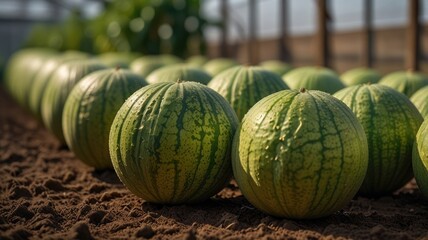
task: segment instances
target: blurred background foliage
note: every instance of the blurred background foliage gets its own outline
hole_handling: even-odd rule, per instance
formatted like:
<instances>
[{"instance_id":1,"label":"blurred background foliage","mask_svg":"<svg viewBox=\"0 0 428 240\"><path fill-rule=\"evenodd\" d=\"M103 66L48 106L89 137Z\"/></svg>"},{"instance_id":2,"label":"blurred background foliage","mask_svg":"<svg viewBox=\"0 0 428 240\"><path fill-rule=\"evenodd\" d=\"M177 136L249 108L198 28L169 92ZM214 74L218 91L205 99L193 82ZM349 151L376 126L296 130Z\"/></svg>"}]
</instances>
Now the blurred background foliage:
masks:
<instances>
[{"instance_id":1,"label":"blurred background foliage","mask_svg":"<svg viewBox=\"0 0 428 240\"><path fill-rule=\"evenodd\" d=\"M110 52L136 52L144 54L171 54L181 57L205 53L206 45L203 29L208 25L220 27L220 23L204 19L200 14L200 0L113 0L104 2L104 11L96 17L91 19L84 19L79 11L73 10L63 22L51 24L40 24L34 27L25 43L25 47L50 47L61 51L70 50L79 50L95 54Z\"/></svg>"}]
</instances>

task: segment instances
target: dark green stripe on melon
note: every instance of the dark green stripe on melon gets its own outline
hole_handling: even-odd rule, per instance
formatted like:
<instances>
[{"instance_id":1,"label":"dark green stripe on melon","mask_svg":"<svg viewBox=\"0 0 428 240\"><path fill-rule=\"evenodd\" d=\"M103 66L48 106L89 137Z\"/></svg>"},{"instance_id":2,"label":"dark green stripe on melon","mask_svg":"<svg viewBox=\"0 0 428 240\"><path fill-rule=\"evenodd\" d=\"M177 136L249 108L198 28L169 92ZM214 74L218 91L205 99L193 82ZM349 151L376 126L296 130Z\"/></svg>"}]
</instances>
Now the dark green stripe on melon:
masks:
<instances>
[{"instance_id":1,"label":"dark green stripe on melon","mask_svg":"<svg viewBox=\"0 0 428 240\"><path fill-rule=\"evenodd\" d=\"M237 114L239 120L241 120L251 107L257 102L268 95L283 90L288 89L287 85L282 81L281 77L276 74L264 69L260 67L255 67L237 66L226 70L214 77L208 85L210 87L222 95L230 104Z\"/></svg>"},{"instance_id":2,"label":"dark green stripe on melon","mask_svg":"<svg viewBox=\"0 0 428 240\"><path fill-rule=\"evenodd\" d=\"M367 167L368 152L367 141L362 127L347 106L327 93L302 89L300 92L295 90L286 90L267 96L253 106L243 119L234 139L232 162L235 178L243 194L254 206L263 211L276 216L301 219L316 218L331 214L345 206L357 192L364 178Z\"/></svg>"},{"instance_id":3,"label":"dark green stripe on melon","mask_svg":"<svg viewBox=\"0 0 428 240\"><path fill-rule=\"evenodd\" d=\"M53 74L47 84L42 100L42 104L41 108L42 112L42 117L44 125L63 143L65 142L62 129L62 115L65 102L73 87L85 76L97 70L105 69L107 67L95 60L72 60L74 61L67 62L61 65Z\"/></svg>"},{"instance_id":4,"label":"dark green stripe on melon","mask_svg":"<svg viewBox=\"0 0 428 240\"><path fill-rule=\"evenodd\" d=\"M378 196L389 194L398 189L408 182L413 176L411 167L412 148L418 128L422 122L422 118L418 111L406 96L389 87L377 84L371 85L360 85L346 88L333 95L350 107L364 128L368 140L369 150L369 166L365 180L360 190L361 195Z\"/></svg>"},{"instance_id":5,"label":"dark green stripe on melon","mask_svg":"<svg viewBox=\"0 0 428 240\"><path fill-rule=\"evenodd\" d=\"M216 92L201 84L193 82L182 82L172 83L166 82L149 85L137 91L126 101L117 114L112 125L110 136L110 153L114 168L120 179L131 192L150 202L176 204L202 201L210 197L222 189L229 180L231 175L230 156L232 140L238 122L235 114L227 102Z\"/></svg>"},{"instance_id":6,"label":"dark green stripe on melon","mask_svg":"<svg viewBox=\"0 0 428 240\"><path fill-rule=\"evenodd\" d=\"M147 84L141 76L126 70L116 69L108 69L94 72L88 75L78 82L71 92L66 101L64 108L62 119L62 125L65 140L68 146L75 154L80 159L87 164L97 169L112 168L108 147L108 141L111 124L118 110L129 96L142 87Z\"/></svg>"}]
</instances>

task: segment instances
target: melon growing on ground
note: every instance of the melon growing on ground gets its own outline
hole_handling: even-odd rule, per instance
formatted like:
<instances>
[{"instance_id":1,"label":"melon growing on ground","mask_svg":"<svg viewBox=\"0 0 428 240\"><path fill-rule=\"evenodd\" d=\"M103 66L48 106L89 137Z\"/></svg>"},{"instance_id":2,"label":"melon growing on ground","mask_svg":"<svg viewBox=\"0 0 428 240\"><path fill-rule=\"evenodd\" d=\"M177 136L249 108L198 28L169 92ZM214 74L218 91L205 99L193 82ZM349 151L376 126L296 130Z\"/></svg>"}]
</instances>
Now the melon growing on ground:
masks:
<instances>
[{"instance_id":1,"label":"melon growing on ground","mask_svg":"<svg viewBox=\"0 0 428 240\"><path fill-rule=\"evenodd\" d=\"M287 85L282 80L280 76L260 67L237 66L226 70L214 77L208 86L222 95L230 104L237 114L239 120L241 120L251 107L257 102L268 95L283 90L288 89Z\"/></svg>"},{"instance_id":2,"label":"melon growing on ground","mask_svg":"<svg viewBox=\"0 0 428 240\"><path fill-rule=\"evenodd\" d=\"M121 180L130 191L149 202L168 204L175 204L199 202L207 199L222 189L230 179L231 175L230 158L232 141L238 122L237 117L225 99L213 90L201 84L194 82L166 82L148 85L137 91L126 101L117 114L113 122L110 134L110 153L115 171Z\"/></svg>"},{"instance_id":3,"label":"melon growing on ground","mask_svg":"<svg viewBox=\"0 0 428 240\"><path fill-rule=\"evenodd\" d=\"M37 73L42 67L46 60L58 53L49 49L36 49L26 49L16 52L11 58L7 67L6 74L6 80L5 84L7 88L11 94L21 106L28 108L28 98L31 84L34 78Z\"/></svg>"},{"instance_id":4,"label":"melon growing on ground","mask_svg":"<svg viewBox=\"0 0 428 240\"><path fill-rule=\"evenodd\" d=\"M345 87L344 86L339 77L335 72L329 69L321 67L301 67L293 70L283 75L283 79L290 88L291 89L297 89L303 88L311 90L318 90L326 92L332 94Z\"/></svg>"},{"instance_id":5,"label":"melon growing on ground","mask_svg":"<svg viewBox=\"0 0 428 240\"><path fill-rule=\"evenodd\" d=\"M307 219L323 217L338 211L348 203L357 192L363 181L367 169L368 157L368 149L366 137L363 128L354 115L347 106L327 93L302 89L303 90L286 90L267 96L253 106L243 119L234 139L232 162L235 178L244 196L256 207L264 212L275 216L299 219Z\"/></svg>"},{"instance_id":6,"label":"melon growing on ground","mask_svg":"<svg viewBox=\"0 0 428 240\"><path fill-rule=\"evenodd\" d=\"M130 65L130 69L134 72L144 77L146 77L152 72L157 69L161 67L178 63L182 62L179 58L169 55L152 55L150 56L145 56L137 58L133 61L132 61Z\"/></svg>"},{"instance_id":7,"label":"melon growing on ground","mask_svg":"<svg viewBox=\"0 0 428 240\"><path fill-rule=\"evenodd\" d=\"M194 67L190 67L183 64L176 64L174 65L162 67L153 71L147 78L147 82L151 84L155 83L164 82L176 82L177 80L190 81L198 82L206 85L211 80L211 76L206 72L204 70L198 69Z\"/></svg>"},{"instance_id":8,"label":"melon growing on ground","mask_svg":"<svg viewBox=\"0 0 428 240\"><path fill-rule=\"evenodd\" d=\"M74 152L77 157L85 163L97 169L112 168L108 147L108 140L111 125L116 114L119 109L128 97L136 91L147 84L143 77L129 71L117 68L97 71L88 75L78 82L69 95L65 103L62 119L62 124L64 137L68 147Z\"/></svg>"},{"instance_id":9,"label":"melon growing on ground","mask_svg":"<svg viewBox=\"0 0 428 240\"><path fill-rule=\"evenodd\" d=\"M288 72L292 69L291 65L281 61L277 60L266 60L268 61L264 61L259 64L261 67L272 72L276 73L281 76L282 76Z\"/></svg>"},{"instance_id":10,"label":"melon growing on ground","mask_svg":"<svg viewBox=\"0 0 428 240\"><path fill-rule=\"evenodd\" d=\"M416 138L416 141L413 148L413 169L416 181L420 190L425 197L428 198L428 119L425 120L418 131Z\"/></svg>"},{"instance_id":11,"label":"melon growing on ground","mask_svg":"<svg viewBox=\"0 0 428 240\"><path fill-rule=\"evenodd\" d=\"M394 72L387 75L382 78L379 82L380 84L391 87L404 94L410 97L418 90L423 87L428 85L428 76L424 74L412 71L397 71L399 72Z\"/></svg>"},{"instance_id":12,"label":"melon growing on ground","mask_svg":"<svg viewBox=\"0 0 428 240\"><path fill-rule=\"evenodd\" d=\"M69 51L57 56L49 58L44 64L42 68L38 71L31 84L29 92L28 101L30 111L33 113L40 122L42 121L41 104L42 98L45 92L45 89L52 75L59 66L64 63L68 61L76 60L81 59L85 59L89 58L89 55L83 52Z\"/></svg>"},{"instance_id":13,"label":"melon growing on ground","mask_svg":"<svg viewBox=\"0 0 428 240\"><path fill-rule=\"evenodd\" d=\"M378 82L381 78L382 77L380 73L373 69L367 68L356 68L349 70L344 73L339 77L346 86L351 86L366 83L371 83L373 84Z\"/></svg>"},{"instance_id":14,"label":"melon growing on ground","mask_svg":"<svg viewBox=\"0 0 428 240\"><path fill-rule=\"evenodd\" d=\"M97 56L97 57L101 63L105 64L106 66L115 67L125 68L129 68L130 63L134 60L140 56L136 53L126 52L106 52L108 53L103 53Z\"/></svg>"},{"instance_id":15,"label":"melon growing on ground","mask_svg":"<svg viewBox=\"0 0 428 240\"><path fill-rule=\"evenodd\" d=\"M416 107L424 118L427 118L428 116L428 86L425 86L417 91L412 95L410 99L412 102Z\"/></svg>"},{"instance_id":16,"label":"melon growing on ground","mask_svg":"<svg viewBox=\"0 0 428 240\"><path fill-rule=\"evenodd\" d=\"M217 59L212 59L205 63L202 67L202 68L212 76L214 76L227 69L238 65L238 62L232 59L224 58L215 58Z\"/></svg>"},{"instance_id":17,"label":"melon growing on ground","mask_svg":"<svg viewBox=\"0 0 428 240\"><path fill-rule=\"evenodd\" d=\"M192 56L187 59L186 60L186 64L189 66L198 68L202 68L202 67L205 63L209 61L209 59L205 56L199 55L196 55Z\"/></svg>"},{"instance_id":18,"label":"melon growing on ground","mask_svg":"<svg viewBox=\"0 0 428 240\"><path fill-rule=\"evenodd\" d=\"M422 122L422 117L415 107L406 96L389 87L377 84L370 85L366 84L349 87L338 92L334 96L341 100L348 106L349 106L363 126L368 140L369 152L369 164L367 174L360 190L360 194L368 196L380 196L389 194L405 185L413 177L411 164L412 158L412 149L417 130Z\"/></svg>"},{"instance_id":19,"label":"melon growing on ground","mask_svg":"<svg viewBox=\"0 0 428 240\"><path fill-rule=\"evenodd\" d=\"M107 67L96 60L72 60L74 61L67 62L61 65L53 74L50 80L47 84L42 100L42 107L41 105L43 124L63 143L65 143L62 128L62 115L65 102L73 87L85 76L97 70L105 69Z\"/></svg>"}]
</instances>

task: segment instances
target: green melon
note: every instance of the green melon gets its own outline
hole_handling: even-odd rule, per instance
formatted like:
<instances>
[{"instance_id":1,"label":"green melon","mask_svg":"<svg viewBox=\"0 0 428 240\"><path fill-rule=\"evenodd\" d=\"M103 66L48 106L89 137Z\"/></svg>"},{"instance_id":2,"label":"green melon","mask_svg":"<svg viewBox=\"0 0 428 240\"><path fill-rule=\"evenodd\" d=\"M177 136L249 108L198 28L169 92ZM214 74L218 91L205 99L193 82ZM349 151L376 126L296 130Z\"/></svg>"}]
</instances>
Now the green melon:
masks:
<instances>
[{"instance_id":1,"label":"green melon","mask_svg":"<svg viewBox=\"0 0 428 240\"><path fill-rule=\"evenodd\" d=\"M65 143L62 128L62 115L65 102L73 87L85 76L97 70L105 69L107 67L96 60L74 60L62 64L52 75L47 85L43 95L41 109L43 122L46 127L57 137L60 142Z\"/></svg>"},{"instance_id":2,"label":"green melon","mask_svg":"<svg viewBox=\"0 0 428 240\"><path fill-rule=\"evenodd\" d=\"M209 59L205 56L199 55L196 55L192 56L187 59L186 60L186 64L189 66L198 68L202 68L202 67L205 63L209 61Z\"/></svg>"},{"instance_id":3,"label":"green melon","mask_svg":"<svg viewBox=\"0 0 428 240\"><path fill-rule=\"evenodd\" d=\"M413 169L416 181L420 190L425 197L428 198L428 119L425 120L418 131L413 149L413 155L412 159L413 163Z\"/></svg>"},{"instance_id":4,"label":"green melon","mask_svg":"<svg viewBox=\"0 0 428 240\"><path fill-rule=\"evenodd\" d=\"M264 212L275 216L299 219L307 219L323 217L333 213L344 207L357 192L363 180L367 169L368 155L367 141L362 126L347 106L327 93L302 89L301 91L293 90L286 90L267 96L253 106L243 119L236 133L233 146L232 164L235 178L242 193L253 205Z\"/></svg>"},{"instance_id":5,"label":"green melon","mask_svg":"<svg viewBox=\"0 0 428 240\"><path fill-rule=\"evenodd\" d=\"M367 68L356 68L349 70L344 73L339 77L346 86L351 86L366 83L377 83L381 78L382 77L380 73L373 69Z\"/></svg>"},{"instance_id":6,"label":"green melon","mask_svg":"<svg viewBox=\"0 0 428 240\"><path fill-rule=\"evenodd\" d=\"M428 116L428 86L425 86L417 91L412 95L410 99L412 102L416 107L424 118L427 118Z\"/></svg>"},{"instance_id":7,"label":"green melon","mask_svg":"<svg viewBox=\"0 0 428 240\"><path fill-rule=\"evenodd\" d=\"M173 56L167 55L154 55L150 56L146 56L140 57L131 62L130 67L130 69L134 72L143 76L143 77L147 77L150 73L159 68L168 65L176 64L181 62L181 60Z\"/></svg>"},{"instance_id":8,"label":"green melon","mask_svg":"<svg viewBox=\"0 0 428 240\"><path fill-rule=\"evenodd\" d=\"M283 79L290 88L291 89L298 89L303 88L311 90L318 90L326 92L332 94L345 87L344 86L339 77L335 72L329 69L321 67L301 67L293 70L283 75Z\"/></svg>"},{"instance_id":9,"label":"green melon","mask_svg":"<svg viewBox=\"0 0 428 240\"><path fill-rule=\"evenodd\" d=\"M6 77L6 81L5 83L8 90L21 106L28 108L28 98L30 89L29 87L35 76L39 70L43 65L47 59L57 54L55 51L47 49L25 49L17 52L12 56L7 68Z\"/></svg>"},{"instance_id":10,"label":"green melon","mask_svg":"<svg viewBox=\"0 0 428 240\"><path fill-rule=\"evenodd\" d=\"M85 59L90 58L88 54L81 52L70 51L60 55L47 59L42 68L38 71L33 80L30 87L28 99L28 103L30 111L34 114L39 121L42 122L41 106L42 98L45 92L45 88L50 80L50 78L57 68L62 64L68 61L76 60L81 59Z\"/></svg>"},{"instance_id":11,"label":"green melon","mask_svg":"<svg viewBox=\"0 0 428 240\"><path fill-rule=\"evenodd\" d=\"M203 70L192 67L187 66L183 64L175 64L168 66L162 67L153 71L147 78L147 82L151 84L155 83L164 82L176 82L177 80L190 81L198 82L206 85L211 80L211 76Z\"/></svg>"},{"instance_id":12,"label":"green melon","mask_svg":"<svg viewBox=\"0 0 428 240\"><path fill-rule=\"evenodd\" d=\"M264 61L259 64L261 67L272 72L276 73L281 76L282 76L291 70L293 70L292 69L291 65L281 61L277 60L266 60L268 61Z\"/></svg>"},{"instance_id":13,"label":"green melon","mask_svg":"<svg viewBox=\"0 0 428 240\"><path fill-rule=\"evenodd\" d=\"M130 191L149 202L169 204L175 204L199 202L207 199L222 189L230 179L231 175L230 159L232 140L238 122L235 114L227 102L217 93L204 85L194 82L163 82L149 85L135 92L122 106L114 119L110 133L110 153L115 171L121 180Z\"/></svg>"},{"instance_id":14,"label":"green melon","mask_svg":"<svg viewBox=\"0 0 428 240\"><path fill-rule=\"evenodd\" d=\"M363 126L368 140L369 152L369 165L366 177L360 189L360 194L368 196L380 196L389 194L406 184L413 176L411 166L412 148L416 133L423 119L418 111L406 96L389 87L378 84L371 85L359 85L346 88L336 93L334 96L341 100L348 106L349 106Z\"/></svg>"},{"instance_id":15,"label":"green melon","mask_svg":"<svg viewBox=\"0 0 428 240\"><path fill-rule=\"evenodd\" d=\"M97 169L112 168L108 147L108 139L111 125L116 114L119 109L128 97L136 91L147 84L143 77L129 71L117 68L97 71L86 76L80 81L75 86L66 100L62 117L62 126L65 140L68 146L75 154L78 158L88 165Z\"/></svg>"},{"instance_id":16,"label":"green melon","mask_svg":"<svg viewBox=\"0 0 428 240\"><path fill-rule=\"evenodd\" d=\"M140 56L136 53L124 52L108 52L98 55L97 57L101 63L105 64L106 66L115 67L125 68L129 68L130 63Z\"/></svg>"},{"instance_id":17,"label":"green melon","mask_svg":"<svg viewBox=\"0 0 428 240\"><path fill-rule=\"evenodd\" d=\"M251 107L257 102L268 95L283 90L288 89L287 85L282 80L280 76L260 67L236 66L226 70L214 77L208 86L222 95L231 105L237 115L239 120L241 120Z\"/></svg>"},{"instance_id":18,"label":"green melon","mask_svg":"<svg viewBox=\"0 0 428 240\"><path fill-rule=\"evenodd\" d=\"M399 72L394 72L387 75L382 78L379 82L380 84L391 87L404 94L410 97L418 90L423 87L428 85L428 76L424 74L412 71L397 71Z\"/></svg>"},{"instance_id":19,"label":"green melon","mask_svg":"<svg viewBox=\"0 0 428 240\"><path fill-rule=\"evenodd\" d=\"M232 59L224 58L218 58L210 60L203 65L202 68L212 76L214 76L227 69L235 66L238 65L238 62Z\"/></svg>"}]
</instances>

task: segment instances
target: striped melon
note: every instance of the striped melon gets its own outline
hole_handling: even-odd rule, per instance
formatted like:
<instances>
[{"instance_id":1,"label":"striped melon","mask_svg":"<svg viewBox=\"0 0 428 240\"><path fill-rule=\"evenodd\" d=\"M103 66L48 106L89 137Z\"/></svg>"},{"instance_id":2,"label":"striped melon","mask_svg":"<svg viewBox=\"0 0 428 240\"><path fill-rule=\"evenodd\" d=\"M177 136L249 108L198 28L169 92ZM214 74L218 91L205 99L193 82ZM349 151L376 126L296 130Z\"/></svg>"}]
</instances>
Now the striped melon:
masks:
<instances>
[{"instance_id":1,"label":"striped melon","mask_svg":"<svg viewBox=\"0 0 428 240\"><path fill-rule=\"evenodd\" d=\"M202 68L202 67L205 63L209 61L207 57L205 56L199 55L196 55L192 56L187 59L186 60L186 64L189 66L198 68Z\"/></svg>"},{"instance_id":2,"label":"striped melon","mask_svg":"<svg viewBox=\"0 0 428 240\"><path fill-rule=\"evenodd\" d=\"M208 86L222 95L231 105L237 115L239 120L241 120L251 107L257 102L266 96L282 90L288 89L287 85L282 80L280 76L260 67L237 66L226 70L214 77Z\"/></svg>"},{"instance_id":3,"label":"striped melon","mask_svg":"<svg viewBox=\"0 0 428 240\"><path fill-rule=\"evenodd\" d=\"M74 60L62 64L52 75L47 85L43 95L41 108L43 123L58 139L61 143L65 143L62 128L62 118L63 108L66 100L73 87L85 76L92 72L106 68L106 66L95 60Z\"/></svg>"},{"instance_id":4,"label":"striped melon","mask_svg":"<svg viewBox=\"0 0 428 240\"><path fill-rule=\"evenodd\" d=\"M136 91L147 84L143 77L129 71L117 68L97 71L86 76L76 84L65 102L62 120L62 126L65 140L68 146L75 154L78 158L88 165L97 169L112 168L108 147L108 140L111 125L116 114L119 109L128 97Z\"/></svg>"},{"instance_id":5,"label":"striped melon","mask_svg":"<svg viewBox=\"0 0 428 240\"><path fill-rule=\"evenodd\" d=\"M210 197L222 189L230 179L231 173L230 159L232 140L238 122L235 114L227 102L216 92L201 84L194 82L166 82L148 85L137 91L126 101L117 114L113 122L109 138L110 153L115 171L121 180L130 191L149 202L171 204L190 203L202 201Z\"/></svg>"},{"instance_id":6,"label":"striped melon","mask_svg":"<svg viewBox=\"0 0 428 240\"><path fill-rule=\"evenodd\" d=\"M151 84L155 83L164 82L176 82L177 80L192 81L201 83L206 85L211 79L211 76L203 70L192 67L187 66L183 64L175 64L168 66L162 67L153 71L147 78L147 82Z\"/></svg>"},{"instance_id":7,"label":"striped melon","mask_svg":"<svg viewBox=\"0 0 428 240\"><path fill-rule=\"evenodd\" d=\"M71 52L66 52L60 55L47 59L42 68L39 70L31 84L29 92L28 101L30 111L33 113L40 122L42 121L41 104L42 98L45 92L45 89L49 81L51 76L60 65L68 61L76 60L81 59L85 59L90 58L88 54L82 52L70 51Z\"/></svg>"},{"instance_id":8,"label":"striped melon","mask_svg":"<svg viewBox=\"0 0 428 240\"><path fill-rule=\"evenodd\" d=\"M125 68L129 68L130 63L134 60L139 57L139 54L135 53L125 52L107 52L105 53L99 54L97 57L101 63L105 64L106 66L115 67Z\"/></svg>"},{"instance_id":9,"label":"striped melon","mask_svg":"<svg viewBox=\"0 0 428 240\"><path fill-rule=\"evenodd\" d=\"M416 107L424 118L427 118L428 116L428 86L425 86L417 91L412 95L410 99L412 102Z\"/></svg>"},{"instance_id":10,"label":"striped melon","mask_svg":"<svg viewBox=\"0 0 428 240\"><path fill-rule=\"evenodd\" d=\"M238 65L238 62L232 59L224 58L218 58L210 60L203 65L202 68L212 76L214 76L227 69Z\"/></svg>"},{"instance_id":11,"label":"striped melon","mask_svg":"<svg viewBox=\"0 0 428 240\"><path fill-rule=\"evenodd\" d=\"M420 190L425 197L428 198L428 119L425 119L418 132L416 137L416 141L413 148L413 169L416 181Z\"/></svg>"},{"instance_id":12,"label":"striped melon","mask_svg":"<svg viewBox=\"0 0 428 240\"><path fill-rule=\"evenodd\" d=\"M7 88L11 94L17 101L21 106L28 108L28 98L31 84L35 76L47 59L57 54L55 51L48 49L41 49L36 48L32 49L27 49L21 50L17 52L12 56L7 68L6 77L6 81L5 83Z\"/></svg>"},{"instance_id":13,"label":"striped melon","mask_svg":"<svg viewBox=\"0 0 428 240\"><path fill-rule=\"evenodd\" d=\"M281 76L282 76L288 72L292 69L291 65L281 61L277 60L266 60L268 61L264 61L259 64L261 67L272 72L276 73Z\"/></svg>"},{"instance_id":14,"label":"striped melon","mask_svg":"<svg viewBox=\"0 0 428 240\"><path fill-rule=\"evenodd\" d=\"M371 85L360 85L349 87L338 92L334 96L341 100L351 108L364 128L368 140L369 152L369 164L367 174L360 190L360 194L368 196L380 196L391 193L406 184L413 177L411 166L412 148L416 133L419 127L422 122L422 118L418 111L406 96L389 87L378 84Z\"/></svg>"},{"instance_id":15,"label":"striped melon","mask_svg":"<svg viewBox=\"0 0 428 240\"><path fill-rule=\"evenodd\" d=\"M153 55L149 56L146 56L140 57L131 62L129 68L134 72L141 75L141 76L146 77L152 72L157 69L164 66L169 65L180 63L181 61L180 59L173 56L167 55Z\"/></svg>"},{"instance_id":16,"label":"striped melon","mask_svg":"<svg viewBox=\"0 0 428 240\"><path fill-rule=\"evenodd\" d=\"M264 212L275 216L299 219L319 218L331 214L345 206L357 192L363 180L367 169L368 155L367 141L362 126L347 106L327 93L301 89L300 91L294 90L286 90L267 96L253 106L243 119L234 139L232 163L235 178L244 196L256 207Z\"/></svg>"},{"instance_id":17,"label":"striped melon","mask_svg":"<svg viewBox=\"0 0 428 240\"><path fill-rule=\"evenodd\" d=\"M380 73L373 69L367 68L356 68L349 70L344 73L339 77L346 86L351 86L366 83L377 83L381 78L382 77Z\"/></svg>"},{"instance_id":18,"label":"striped melon","mask_svg":"<svg viewBox=\"0 0 428 240\"><path fill-rule=\"evenodd\" d=\"M318 90L326 92L331 94L345 87L341 81L336 73L329 69L321 67L301 67L293 70L283 75L283 79L290 88L291 89L298 89L303 88L311 90Z\"/></svg>"},{"instance_id":19,"label":"striped melon","mask_svg":"<svg viewBox=\"0 0 428 240\"><path fill-rule=\"evenodd\" d=\"M380 84L391 87L404 94L409 97L413 95L416 91L423 87L428 85L428 76L424 74L412 71L398 71L389 74L383 77L379 82Z\"/></svg>"}]
</instances>

